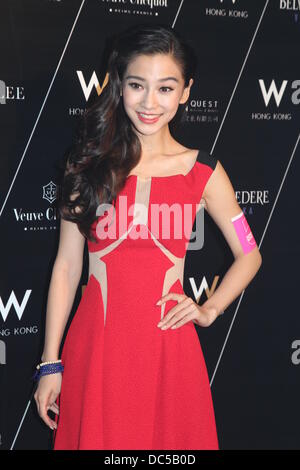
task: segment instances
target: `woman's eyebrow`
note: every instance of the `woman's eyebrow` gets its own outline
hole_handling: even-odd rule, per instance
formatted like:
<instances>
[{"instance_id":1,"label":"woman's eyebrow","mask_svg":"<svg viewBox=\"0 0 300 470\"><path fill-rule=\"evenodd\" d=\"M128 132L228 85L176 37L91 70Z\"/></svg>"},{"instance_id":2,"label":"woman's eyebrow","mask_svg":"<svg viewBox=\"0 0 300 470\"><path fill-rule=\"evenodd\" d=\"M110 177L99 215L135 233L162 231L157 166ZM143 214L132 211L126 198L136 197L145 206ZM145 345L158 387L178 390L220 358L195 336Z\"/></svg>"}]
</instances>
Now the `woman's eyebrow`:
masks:
<instances>
[{"instance_id":1,"label":"woman's eyebrow","mask_svg":"<svg viewBox=\"0 0 300 470\"><path fill-rule=\"evenodd\" d=\"M179 83L179 80L177 78L173 77L168 77L164 78L158 79L159 82L170 80L172 80L178 83ZM139 76L131 75L129 75L124 78L126 79L139 79L137 80L145 81L145 79Z\"/></svg>"}]
</instances>

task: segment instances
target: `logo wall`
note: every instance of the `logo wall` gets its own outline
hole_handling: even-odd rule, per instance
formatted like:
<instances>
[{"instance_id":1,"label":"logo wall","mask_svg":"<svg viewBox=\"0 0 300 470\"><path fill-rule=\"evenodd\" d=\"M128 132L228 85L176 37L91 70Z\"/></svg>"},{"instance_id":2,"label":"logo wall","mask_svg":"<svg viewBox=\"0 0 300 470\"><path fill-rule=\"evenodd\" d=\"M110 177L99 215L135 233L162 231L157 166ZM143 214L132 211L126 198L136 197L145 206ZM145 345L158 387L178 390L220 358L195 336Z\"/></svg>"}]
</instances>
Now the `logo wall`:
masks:
<instances>
[{"instance_id":1,"label":"logo wall","mask_svg":"<svg viewBox=\"0 0 300 470\"><path fill-rule=\"evenodd\" d=\"M259 87L263 100L265 108L267 108L275 104L277 108L284 105L281 104L283 98L287 96L289 101L294 105L298 105L300 102L300 80L295 80L291 81L285 80L275 82L275 79L272 79L270 85L266 86L265 79L259 79L258 81ZM293 118L293 114L290 112L285 112L281 107L282 111L280 112L265 112L265 110L257 112L252 112L251 115L252 120L272 120L289 121Z\"/></svg>"},{"instance_id":2,"label":"logo wall","mask_svg":"<svg viewBox=\"0 0 300 470\"><path fill-rule=\"evenodd\" d=\"M51 207L37 211L27 211L22 208L13 208L13 212L15 219L18 223L23 223L23 227L24 231L38 231L57 230L57 224L50 225L49 222L56 222L57 218L57 210L55 206ZM57 195L57 186L52 180L42 187L42 198L44 199L52 205L56 199Z\"/></svg>"}]
</instances>

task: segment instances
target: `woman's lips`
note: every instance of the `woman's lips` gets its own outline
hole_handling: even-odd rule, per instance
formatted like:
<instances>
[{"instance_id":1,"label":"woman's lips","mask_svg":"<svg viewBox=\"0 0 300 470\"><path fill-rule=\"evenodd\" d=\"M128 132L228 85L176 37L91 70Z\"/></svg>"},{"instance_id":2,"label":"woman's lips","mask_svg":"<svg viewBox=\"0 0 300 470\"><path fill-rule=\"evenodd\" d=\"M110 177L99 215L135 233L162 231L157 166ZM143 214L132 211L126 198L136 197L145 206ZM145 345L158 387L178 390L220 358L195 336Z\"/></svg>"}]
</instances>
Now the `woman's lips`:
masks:
<instances>
[{"instance_id":1,"label":"woman's lips","mask_svg":"<svg viewBox=\"0 0 300 470\"><path fill-rule=\"evenodd\" d=\"M149 124L157 122L160 117L160 115L148 115L152 117L147 117L142 113L137 112L137 113L139 120L145 123L147 123Z\"/></svg>"}]
</instances>

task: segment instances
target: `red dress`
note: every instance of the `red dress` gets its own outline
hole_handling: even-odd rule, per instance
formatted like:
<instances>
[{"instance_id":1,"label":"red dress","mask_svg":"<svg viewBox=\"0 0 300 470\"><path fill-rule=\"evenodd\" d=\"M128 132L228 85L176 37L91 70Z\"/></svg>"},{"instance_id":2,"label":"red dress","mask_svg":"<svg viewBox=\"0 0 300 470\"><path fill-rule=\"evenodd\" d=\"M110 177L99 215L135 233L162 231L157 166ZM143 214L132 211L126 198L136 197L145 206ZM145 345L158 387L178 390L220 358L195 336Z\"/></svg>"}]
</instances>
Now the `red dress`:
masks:
<instances>
[{"instance_id":1,"label":"red dress","mask_svg":"<svg viewBox=\"0 0 300 470\"><path fill-rule=\"evenodd\" d=\"M57 399L61 413L56 418L58 426L54 434L54 449L78 450L173 449L219 449L212 398L206 366L200 342L193 320L176 329L161 330L156 324L178 301L170 300L160 306L155 303L168 292L183 293L183 277L185 256L196 213L206 184L216 166L217 160L200 149L196 160L187 174L145 178L130 174L116 200L114 216L108 219L112 209L98 217L92 227L97 235L110 225L110 238L98 237L97 243L87 241L89 254L89 279L67 334L61 356L64 368L61 392ZM161 211L158 216L151 212L153 205L167 204L171 211ZM189 220L189 230L183 231L184 220ZM183 207L189 216L177 217ZM162 213L167 216L170 223L164 225ZM165 225L171 229L169 234L163 232ZM182 226L182 235L173 235ZM176 207L176 217L172 214L172 207Z\"/></svg>"}]
</instances>

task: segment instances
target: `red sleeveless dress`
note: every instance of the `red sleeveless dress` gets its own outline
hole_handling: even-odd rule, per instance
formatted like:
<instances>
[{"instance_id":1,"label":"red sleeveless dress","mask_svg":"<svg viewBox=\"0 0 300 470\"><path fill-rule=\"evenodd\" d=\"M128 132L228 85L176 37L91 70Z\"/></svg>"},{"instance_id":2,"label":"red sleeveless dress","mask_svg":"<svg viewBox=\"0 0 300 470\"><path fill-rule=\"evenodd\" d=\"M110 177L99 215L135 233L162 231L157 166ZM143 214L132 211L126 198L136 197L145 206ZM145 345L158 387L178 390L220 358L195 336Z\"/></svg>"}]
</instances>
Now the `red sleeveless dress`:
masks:
<instances>
[{"instance_id":1,"label":"red sleeveless dress","mask_svg":"<svg viewBox=\"0 0 300 470\"><path fill-rule=\"evenodd\" d=\"M58 426L53 436L55 449L75 450L178 449L219 449L212 397L207 370L200 342L193 320L176 329L161 330L156 324L178 301L170 300L157 307L156 302L168 292L183 293L184 260L194 222L205 186L216 166L217 160L200 149L195 162L188 174L145 178L135 175L129 175L123 188L118 195L114 209L99 217L92 226L98 237L97 243L88 241L89 261L89 278L77 310L67 333L61 357L64 368L61 392L56 400L61 412L56 418ZM169 234L164 232L163 217L169 214ZM155 213L152 208L163 206L171 209ZM109 229L110 237L103 237L103 228ZM188 215L177 218L179 211ZM171 212L175 206L176 218Z\"/></svg>"}]
</instances>

